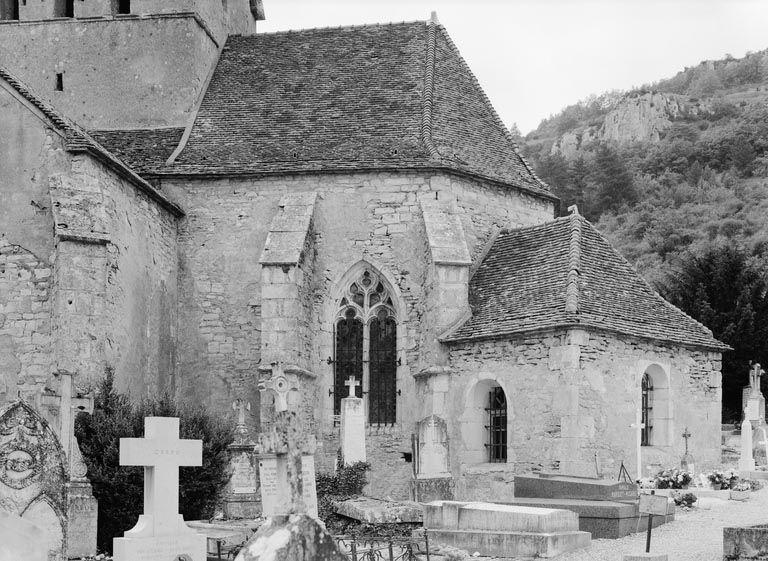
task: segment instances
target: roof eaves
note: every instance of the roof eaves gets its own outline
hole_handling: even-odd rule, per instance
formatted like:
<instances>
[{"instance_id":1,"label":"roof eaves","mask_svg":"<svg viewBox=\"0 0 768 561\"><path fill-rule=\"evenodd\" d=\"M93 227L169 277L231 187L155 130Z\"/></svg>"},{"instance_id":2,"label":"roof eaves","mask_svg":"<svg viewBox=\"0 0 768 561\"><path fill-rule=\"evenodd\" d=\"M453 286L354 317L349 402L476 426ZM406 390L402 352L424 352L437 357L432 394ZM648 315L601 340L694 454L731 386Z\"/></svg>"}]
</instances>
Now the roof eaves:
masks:
<instances>
[{"instance_id":1,"label":"roof eaves","mask_svg":"<svg viewBox=\"0 0 768 561\"><path fill-rule=\"evenodd\" d=\"M557 322L547 326L541 327L501 330L491 334L470 334L458 336L453 336L446 333L437 339L442 343L449 344L476 341L498 339L525 334L546 333L561 329L575 328L590 329L601 332L618 334L648 341L668 343L688 348L700 349L702 348L722 352L733 350L732 347L713 338L711 343L701 342L687 342L670 338L658 337L652 337L635 333L630 331L607 327L578 320L580 321L567 321Z\"/></svg>"}]
</instances>

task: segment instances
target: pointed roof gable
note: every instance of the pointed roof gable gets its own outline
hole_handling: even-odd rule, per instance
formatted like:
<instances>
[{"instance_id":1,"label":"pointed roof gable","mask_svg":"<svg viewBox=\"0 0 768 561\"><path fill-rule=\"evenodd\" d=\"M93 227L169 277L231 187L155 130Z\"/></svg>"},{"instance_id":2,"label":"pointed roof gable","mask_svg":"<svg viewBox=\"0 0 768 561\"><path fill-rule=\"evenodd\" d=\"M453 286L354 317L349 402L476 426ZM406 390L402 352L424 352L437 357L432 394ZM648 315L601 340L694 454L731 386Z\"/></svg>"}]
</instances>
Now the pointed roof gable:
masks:
<instances>
[{"instance_id":1,"label":"pointed roof gable","mask_svg":"<svg viewBox=\"0 0 768 561\"><path fill-rule=\"evenodd\" d=\"M588 221L576 214L536 226L501 231L470 282L471 318L443 338L447 342L487 338L562 327L587 327L656 340L723 351L731 348L714 338L711 331L663 299L633 268Z\"/></svg>"},{"instance_id":2,"label":"pointed roof gable","mask_svg":"<svg viewBox=\"0 0 768 561\"><path fill-rule=\"evenodd\" d=\"M179 151L162 173L177 174L268 174L297 172L399 169L447 169L504 183L548 198L556 199L517 152L516 146L474 76L443 28L433 21L318 29L229 37L195 119Z\"/></svg>"}]
</instances>

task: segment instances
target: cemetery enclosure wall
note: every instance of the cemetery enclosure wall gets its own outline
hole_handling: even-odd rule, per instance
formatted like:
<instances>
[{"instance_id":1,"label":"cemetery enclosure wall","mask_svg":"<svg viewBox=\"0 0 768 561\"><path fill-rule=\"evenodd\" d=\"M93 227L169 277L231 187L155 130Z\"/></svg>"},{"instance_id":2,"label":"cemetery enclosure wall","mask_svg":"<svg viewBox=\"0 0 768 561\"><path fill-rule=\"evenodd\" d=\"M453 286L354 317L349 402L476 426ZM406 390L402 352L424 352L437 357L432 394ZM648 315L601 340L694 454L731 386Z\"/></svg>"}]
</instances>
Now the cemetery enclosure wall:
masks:
<instances>
[{"instance_id":1,"label":"cemetery enclosure wall","mask_svg":"<svg viewBox=\"0 0 768 561\"><path fill-rule=\"evenodd\" d=\"M226 408L234 396L246 396L254 404L259 403L254 378L262 344L260 259L272 219L278 211L278 202L286 193L317 192L309 247L314 263L309 282L312 300L311 316L300 319L307 325L300 331L312 335L310 365L320 388L316 414L329 427L333 402L327 391L332 387L333 366L326 361L332 356L333 318L338 306L330 297L344 273L364 258L381 270L399 292L404 317L398 317L400 336L398 383L402 393L396 405L404 417L397 422L409 423L408 414L416 410L411 374L435 358L425 356L425 342L439 335L423 318L425 308L423 282L427 274L427 249L419 196L453 203L462 223L471 254L476 258L497 229L539 223L553 218L553 204L515 191L444 174L384 173L322 174L256 178L198 179L164 178L163 189L187 212L179 227L180 282L179 367L184 374L182 393ZM254 410L251 421L260 417Z\"/></svg>"},{"instance_id":2,"label":"cemetery enclosure wall","mask_svg":"<svg viewBox=\"0 0 768 561\"><path fill-rule=\"evenodd\" d=\"M549 334L522 336L516 338L459 343L450 347L452 377L444 414L448 417L451 443L451 467L460 491L465 472L474 464L479 464L474 438L483 431L470 425L483 420L467 408L472 390L484 380L494 380L505 390L508 406L508 461L518 473L535 469L593 469L595 452L605 474L617 473L621 460L633 474L638 433L629 426L635 422L641 399L641 378L646 369L656 365L668 374L670 382L666 402L671 407L671 421L667 425L668 437L663 446L643 447L643 463L668 467L678 465L684 450L682 431L687 425L693 434L691 449L700 465L711 465L719 462L720 438L720 354L611 334L578 330L560 330Z\"/></svg>"}]
</instances>

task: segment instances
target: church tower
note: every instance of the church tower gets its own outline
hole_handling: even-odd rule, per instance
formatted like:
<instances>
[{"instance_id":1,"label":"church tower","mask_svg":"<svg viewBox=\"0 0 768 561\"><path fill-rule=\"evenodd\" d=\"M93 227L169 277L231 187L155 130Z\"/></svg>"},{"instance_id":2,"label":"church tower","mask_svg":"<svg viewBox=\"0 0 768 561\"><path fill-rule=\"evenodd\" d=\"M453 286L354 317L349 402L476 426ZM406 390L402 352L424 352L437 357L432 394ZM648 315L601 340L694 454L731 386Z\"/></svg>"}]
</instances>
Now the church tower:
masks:
<instances>
[{"instance_id":1,"label":"church tower","mask_svg":"<svg viewBox=\"0 0 768 561\"><path fill-rule=\"evenodd\" d=\"M264 19L261 0L0 0L0 65L27 84L64 114L88 129L120 129L186 126L229 34L249 35L255 33L257 20Z\"/></svg>"}]
</instances>

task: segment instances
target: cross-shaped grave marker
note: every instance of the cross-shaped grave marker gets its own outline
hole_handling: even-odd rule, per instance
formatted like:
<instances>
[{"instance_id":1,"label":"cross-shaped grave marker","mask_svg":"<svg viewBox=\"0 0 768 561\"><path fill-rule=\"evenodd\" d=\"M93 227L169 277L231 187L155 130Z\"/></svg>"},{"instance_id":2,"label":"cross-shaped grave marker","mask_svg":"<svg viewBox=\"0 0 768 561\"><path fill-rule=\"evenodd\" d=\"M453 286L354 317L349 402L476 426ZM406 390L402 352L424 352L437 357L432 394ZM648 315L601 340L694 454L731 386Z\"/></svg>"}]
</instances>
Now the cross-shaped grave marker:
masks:
<instances>
[{"instance_id":1,"label":"cross-shaped grave marker","mask_svg":"<svg viewBox=\"0 0 768 561\"><path fill-rule=\"evenodd\" d=\"M60 379L59 395L43 395L41 400L42 404L48 407L57 407L59 411L59 437L63 448L66 454L69 468L69 472L73 479L80 479L85 477L85 465L74 434L74 425L77 414L72 411L92 413L94 400L92 394L78 392L73 383L74 374L67 371L60 370L53 375Z\"/></svg>"},{"instance_id":2,"label":"cross-shaped grave marker","mask_svg":"<svg viewBox=\"0 0 768 561\"><path fill-rule=\"evenodd\" d=\"M179 440L179 419L167 417L146 417L145 422L145 438L120 438L120 466L144 466L144 511L135 527L126 533L126 537L143 537L171 535L179 531L180 525L185 526L178 507L179 499L179 466L202 466L202 440Z\"/></svg>"},{"instance_id":3,"label":"cross-shaped grave marker","mask_svg":"<svg viewBox=\"0 0 768 561\"><path fill-rule=\"evenodd\" d=\"M352 398L356 397L356 387L360 386L360 382L358 382L354 376L350 376L350 378L344 383L348 388L348 397Z\"/></svg>"},{"instance_id":4,"label":"cross-shaped grave marker","mask_svg":"<svg viewBox=\"0 0 768 561\"><path fill-rule=\"evenodd\" d=\"M685 441L685 454L687 455L689 452L688 443L688 439L692 436L687 427L686 426L682 435Z\"/></svg>"}]
</instances>

